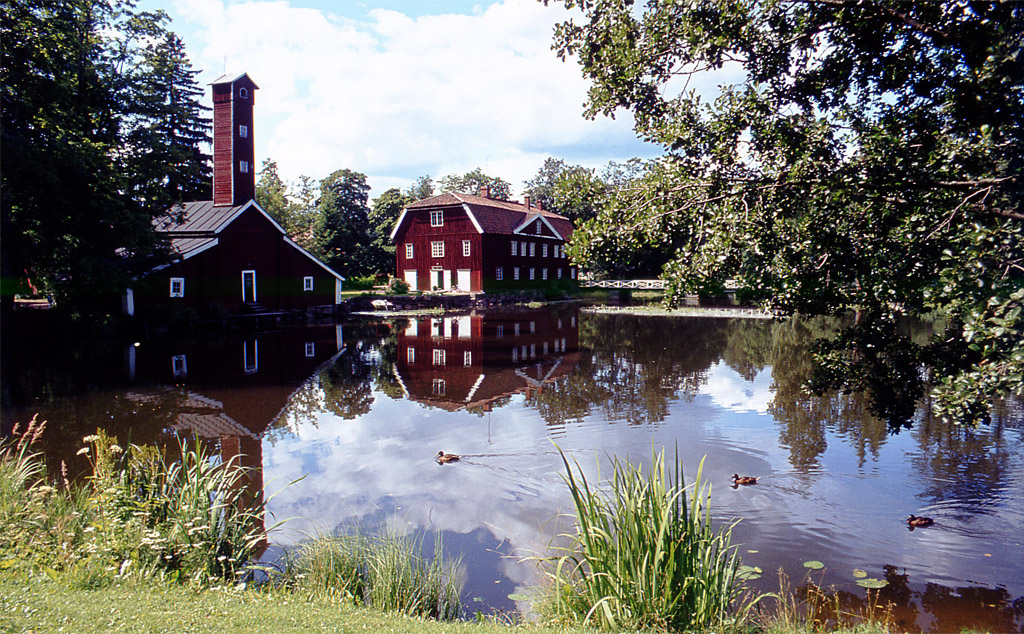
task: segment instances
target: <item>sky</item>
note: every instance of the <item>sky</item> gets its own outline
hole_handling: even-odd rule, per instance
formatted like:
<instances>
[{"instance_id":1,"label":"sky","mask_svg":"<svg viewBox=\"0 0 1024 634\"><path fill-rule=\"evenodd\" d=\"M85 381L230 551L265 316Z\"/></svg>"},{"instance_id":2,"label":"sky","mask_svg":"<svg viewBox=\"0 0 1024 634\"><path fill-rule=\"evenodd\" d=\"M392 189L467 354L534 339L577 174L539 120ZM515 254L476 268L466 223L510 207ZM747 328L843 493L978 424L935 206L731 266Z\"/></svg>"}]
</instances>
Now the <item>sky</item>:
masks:
<instances>
[{"instance_id":1,"label":"sky","mask_svg":"<svg viewBox=\"0 0 1024 634\"><path fill-rule=\"evenodd\" d=\"M479 168L510 183L517 197L525 180L533 178L548 156L593 168L635 157L657 157L659 148L638 141L628 112L587 121L582 115L588 85L574 59L562 62L551 49L554 25L569 16L561 5L546 6L537 0L466 1L462 0L382 0L365 2L336 0L143 0L140 9L162 8L172 18L169 28L182 37L201 84L205 86L221 74L247 72L261 89L256 93L254 132L257 165L269 158L277 162L281 177L293 184L303 174L318 180L343 167L366 174L373 199L391 187L406 187L425 174L434 179Z\"/></svg>"}]
</instances>

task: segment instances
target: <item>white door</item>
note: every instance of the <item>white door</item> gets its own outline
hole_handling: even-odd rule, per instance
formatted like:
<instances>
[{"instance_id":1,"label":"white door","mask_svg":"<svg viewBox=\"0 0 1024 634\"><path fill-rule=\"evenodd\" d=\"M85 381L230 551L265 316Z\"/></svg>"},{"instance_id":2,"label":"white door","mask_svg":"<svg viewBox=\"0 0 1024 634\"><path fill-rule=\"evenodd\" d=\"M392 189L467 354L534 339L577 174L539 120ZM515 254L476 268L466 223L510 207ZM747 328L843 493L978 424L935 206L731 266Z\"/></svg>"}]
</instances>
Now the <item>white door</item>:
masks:
<instances>
[{"instance_id":1,"label":"white door","mask_svg":"<svg viewBox=\"0 0 1024 634\"><path fill-rule=\"evenodd\" d=\"M443 270L443 283L442 288L445 290L450 290L452 285L452 278L450 270Z\"/></svg>"},{"instance_id":2,"label":"white door","mask_svg":"<svg viewBox=\"0 0 1024 634\"><path fill-rule=\"evenodd\" d=\"M457 270L457 283L458 289L464 292L469 292L471 289L471 279L470 270L466 269Z\"/></svg>"},{"instance_id":3,"label":"white door","mask_svg":"<svg viewBox=\"0 0 1024 634\"><path fill-rule=\"evenodd\" d=\"M417 285L417 272L414 268L413 270L404 270L404 277L405 281L409 286L410 290L418 290Z\"/></svg>"},{"instance_id":4,"label":"white door","mask_svg":"<svg viewBox=\"0 0 1024 634\"><path fill-rule=\"evenodd\" d=\"M242 302L257 302L256 292L255 270L242 270Z\"/></svg>"}]
</instances>

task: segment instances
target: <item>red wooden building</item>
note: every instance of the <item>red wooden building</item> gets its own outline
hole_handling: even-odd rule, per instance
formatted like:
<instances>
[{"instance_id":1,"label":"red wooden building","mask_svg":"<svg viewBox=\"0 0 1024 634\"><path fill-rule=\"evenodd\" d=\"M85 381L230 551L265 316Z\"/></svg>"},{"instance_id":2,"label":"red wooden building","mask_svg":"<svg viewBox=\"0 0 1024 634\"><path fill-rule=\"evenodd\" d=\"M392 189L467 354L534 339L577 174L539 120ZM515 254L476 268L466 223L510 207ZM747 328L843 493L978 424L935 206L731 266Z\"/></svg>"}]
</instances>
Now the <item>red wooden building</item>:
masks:
<instances>
[{"instance_id":1,"label":"red wooden building","mask_svg":"<svg viewBox=\"0 0 1024 634\"><path fill-rule=\"evenodd\" d=\"M256 85L246 73L239 75L225 75L212 82L213 102L213 200L184 203L175 207L155 222L155 229L168 239L175 258L173 262L150 271L125 293L124 307L127 314L170 315L183 309L235 313L245 310L300 309L338 303L344 278L293 241L279 224L255 202L255 170L253 131L253 109Z\"/></svg>"},{"instance_id":2,"label":"red wooden building","mask_svg":"<svg viewBox=\"0 0 1024 634\"><path fill-rule=\"evenodd\" d=\"M511 290L543 286L563 278L575 279L576 271L565 255L565 246L571 237L574 227L569 219L542 209L540 204L532 205L528 197L523 203L493 199L485 187L478 195L446 193L419 201L405 207L390 237L396 246L396 275L407 282L413 290L458 290L468 292Z\"/></svg>"}]
</instances>

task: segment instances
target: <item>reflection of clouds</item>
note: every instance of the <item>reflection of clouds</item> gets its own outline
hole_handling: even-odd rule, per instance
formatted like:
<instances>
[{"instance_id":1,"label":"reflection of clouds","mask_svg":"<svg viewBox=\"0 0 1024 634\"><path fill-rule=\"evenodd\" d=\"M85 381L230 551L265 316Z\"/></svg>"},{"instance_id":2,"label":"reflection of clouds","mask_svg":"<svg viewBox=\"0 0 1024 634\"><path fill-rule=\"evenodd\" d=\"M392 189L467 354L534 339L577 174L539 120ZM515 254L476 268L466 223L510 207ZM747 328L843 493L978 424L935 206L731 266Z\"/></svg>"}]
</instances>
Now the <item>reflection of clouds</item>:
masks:
<instances>
[{"instance_id":1,"label":"reflection of clouds","mask_svg":"<svg viewBox=\"0 0 1024 634\"><path fill-rule=\"evenodd\" d=\"M739 412L754 411L762 414L767 413L768 406L774 395L771 384L771 367L762 368L752 382L748 382L724 363L720 361L710 367L707 373L707 381L700 391L709 396L716 405L729 410Z\"/></svg>"},{"instance_id":2,"label":"reflection of clouds","mask_svg":"<svg viewBox=\"0 0 1024 634\"><path fill-rule=\"evenodd\" d=\"M549 428L519 394L509 404L481 416L463 411L451 412L375 393L372 411L349 421L324 413L263 447L266 487L271 491L305 474L306 479L282 491L268 504L276 519L295 518L273 541L288 545L313 532L390 519L396 527L413 532L490 535L496 543L507 542L519 557L546 553L554 534L572 528L569 519L555 527L556 516L573 510L563 479L564 467L552 440L578 462L593 485L610 475L609 454L647 465L653 449L664 449L669 460L677 446L690 483L703 456L705 480L712 483L712 510L717 519L743 517L734 539L757 552L744 559L769 571L783 565L794 580L805 574L801 562L813 558L827 562L827 582L858 592L849 573L855 566L879 577L883 563L905 569L916 584L932 581L951 586L1004 584L1013 596L1021 595L1020 559L1006 553L1023 553L1024 501L1018 496L1000 497L1004 507L981 520L963 521L944 515L942 508L923 506L919 495L930 485L909 458L922 450L910 433L889 438L876 457L864 464L851 446L831 432L817 471L797 473L790 465L787 450L779 445L778 424L765 412L772 397L769 367L749 382L720 362L709 369L707 383L695 399L670 401L666 419L658 424L634 425L607 419L599 407L582 421ZM511 557L500 560L496 572L522 587L542 583L536 565ZM909 512L936 516L940 524L933 529L908 532L903 520ZM735 472L763 476L758 485L731 490L728 478ZM440 466L432 461L438 450L464 455L461 463ZM1020 482L1024 474L1019 460L1012 462L1008 481ZM765 575L763 590L773 590L774 575ZM1019 429L1000 432L1020 437Z\"/></svg>"}]
</instances>

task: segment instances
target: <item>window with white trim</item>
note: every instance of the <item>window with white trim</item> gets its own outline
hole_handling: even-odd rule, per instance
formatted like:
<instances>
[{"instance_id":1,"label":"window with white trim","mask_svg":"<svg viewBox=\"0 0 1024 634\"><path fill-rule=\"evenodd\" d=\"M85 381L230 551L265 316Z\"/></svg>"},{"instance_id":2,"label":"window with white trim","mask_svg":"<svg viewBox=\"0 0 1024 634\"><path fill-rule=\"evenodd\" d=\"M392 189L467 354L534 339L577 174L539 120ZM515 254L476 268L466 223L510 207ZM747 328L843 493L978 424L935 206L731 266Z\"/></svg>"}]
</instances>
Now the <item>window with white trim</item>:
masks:
<instances>
[{"instance_id":1,"label":"window with white trim","mask_svg":"<svg viewBox=\"0 0 1024 634\"><path fill-rule=\"evenodd\" d=\"M239 137L242 138L248 138L248 126L246 125L240 125L239 128Z\"/></svg>"},{"instance_id":2,"label":"window with white trim","mask_svg":"<svg viewBox=\"0 0 1024 634\"><path fill-rule=\"evenodd\" d=\"M405 248L405 255L406 259L413 259L414 255L414 250L413 243L406 243Z\"/></svg>"},{"instance_id":3,"label":"window with white trim","mask_svg":"<svg viewBox=\"0 0 1024 634\"><path fill-rule=\"evenodd\" d=\"M548 342L544 341L542 345L542 355L547 355L549 351L549 346Z\"/></svg>"},{"instance_id":4,"label":"window with white trim","mask_svg":"<svg viewBox=\"0 0 1024 634\"><path fill-rule=\"evenodd\" d=\"M431 242L431 251L432 257L437 258L444 257L444 241L439 241L437 242Z\"/></svg>"},{"instance_id":5,"label":"window with white trim","mask_svg":"<svg viewBox=\"0 0 1024 634\"><path fill-rule=\"evenodd\" d=\"M446 395L446 383L445 379L439 378L434 378L432 384L432 390L433 394L440 395Z\"/></svg>"},{"instance_id":6,"label":"window with white trim","mask_svg":"<svg viewBox=\"0 0 1024 634\"><path fill-rule=\"evenodd\" d=\"M530 333L535 335L536 331L536 323L535 321L531 321L529 325Z\"/></svg>"},{"instance_id":7,"label":"window with white trim","mask_svg":"<svg viewBox=\"0 0 1024 634\"><path fill-rule=\"evenodd\" d=\"M445 365L445 349L433 349L433 365Z\"/></svg>"},{"instance_id":8,"label":"window with white trim","mask_svg":"<svg viewBox=\"0 0 1024 634\"><path fill-rule=\"evenodd\" d=\"M415 347L411 346L407 346L407 363L411 364L415 364Z\"/></svg>"},{"instance_id":9,"label":"window with white trim","mask_svg":"<svg viewBox=\"0 0 1024 634\"><path fill-rule=\"evenodd\" d=\"M530 269L529 267L529 279L534 281L535 277L535 268L531 267Z\"/></svg>"},{"instance_id":10,"label":"window with white trim","mask_svg":"<svg viewBox=\"0 0 1024 634\"><path fill-rule=\"evenodd\" d=\"M543 244L542 247L542 257L548 257L548 244Z\"/></svg>"},{"instance_id":11,"label":"window with white trim","mask_svg":"<svg viewBox=\"0 0 1024 634\"><path fill-rule=\"evenodd\" d=\"M514 324L514 336L519 336L520 334L520 326L518 322L517 322L515 323Z\"/></svg>"},{"instance_id":12,"label":"window with white trim","mask_svg":"<svg viewBox=\"0 0 1024 634\"><path fill-rule=\"evenodd\" d=\"M462 255L466 257L471 256L471 240L462 240Z\"/></svg>"},{"instance_id":13,"label":"window with white trim","mask_svg":"<svg viewBox=\"0 0 1024 634\"><path fill-rule=\"evenodd\" d=\"M547 280L548 278L548 269L546 268L542 268L542 280Z\"/></svg>"},{"instance_id":14,"label":"window with white trim","mask_svg":"<svg viewBox=\"0 0 1024 634\"><path fill-rule=\"evenodd\" d=\"M443 210L439 210L435 211L430 211L430 218L431 226L435 226L438 227L443 226Z\"/></svg>"},{"instance_id":15,"label":"window with white trim","mask_svg":"<svg viewBox=\"0 0 1024 634\"><path fill-rule=\"evenodd\" d=\"M184 291L185 279L182 277L172 277L170 280L170 297L175 298L180 298L184 297Z\"/></svg>"},{"instance_id":16,"label":"window with white trim","mask_svg":"<svg viewBox=\"0 0 1024 634\"><path fill-rule=\"evenodd\" d=\"M305 358L313 358L315 355L315 342L305 342Z\"/></svg>"},{"instance_id":17,"label":"window with white trim","mask_svg":"<svg viewBox=\"0 0 1024 634\"><path fill-rule=\"evenodd\" d=\"M238 94L241 99L247 99L248 95L248 92L246 88L242 87L241 87Z\"/></svg>"},{"instance_id":18,"label":"window with white trim","mask_svg":"<svg viewBox=\"0 0 1024 634\"><path fill-rule=\"evenodd\" d=\"M512 362L514 363L518 361L518 348L513 346L512 351Z\"/></svg>"},{"instance_id":19,"label":"window with white trim","mask_svg":"<svg viewBox=\"0 0 1024 634\"><path fill-rule=\"evenodd\" d=\"M534 257L535 256L536 248L536 243L530 243L529 246L529 253L530 257Z\"/></svg>"},{"instance_id":20,"label":"window with white trim","mask_svg":"<svg viewBox=\"0 0 1024 634\"><path fill-rule=\"evenodd\" d=\"M498 324L497 327L496 335L499 339L503 338L504 328L502 324Z\"/></svg>"},{"instance_id":21,"label":"window with white trim","mask_svg":"<svg viewBox=\"0 0 1024 634\"><path fill-rule=\"evenodd\" d=\"M530 344L530 358L536 358L536 344L534 344L536 343Z\"/></svg>"},{"instance_id":22,"label":"window with white trim","mask_svg":"<svg viewBox=\"0 0 1024 634\"><path fill-rule=\"evenodd\" d=\"M514 241L511 241L511 255L513 256L517 256L518 254L518 242Z\"/></svg>"},{"instance_id":23,"label":"window with white trim","mask_svg":"<svg viewBox=\"0 0 1024 634\"><path fill-rule=\"evenodd\" d=\"M243 174L249 173L249 161L239 161L239 172Z\"/></svg>"},{"instance_id":24,"label":"window with white trim","mask_svg":"<svg viewBox=\"0 0 1024 634\"><path fill-rule=\"evenodd\" d=\"M576 279L576 269L572 268L574 269L570 269L570 275L571 279Z\"/></svg>"},{"instance_id":25,"label":"window with white trim","mask_svg":"<svg viewBox=\"0 0 1024 634\"><path fill-rule=\"evenodd\" d=\"M563 270L562 268L558 268L557 271L557 279L561 279L562 277Z\"/></svg>"},{"instance_id":26,"label":"window with white trim","mask_svg":"<svg viewBox=\"0 0 1024 634\"><path fill-rule=\"evenodd\" d=\"M535 232L536 234L540 234L542 230L542 221L539 219L537 219L535 227Z\"/></svg>"},{"instance_id":27,"label":"window with white trim","mask_svg":"<svg viewBox=\"0 0 1024 634\"><path fill-rule=\"evenodd\" d=\"M187 360L186 355L176 355L172 357L172 374L174 378L183 378L187 377Z\"/></svg>"},{"instance_id":28,"label":"window with white trim","mask_svg":"<svg viewBox=\"0 0 1024 634\"><path fill-rule=\"evenodd\" d=\"M314 291L314 280L313 276L304 276L303 281L303 291Z\"/></svg>"},{"instance_id":29,"label":"window with white trim","mask_svg":"<svg viewBox=\"0 0 1024 634\"><path fill-rule=\"evenodd\" d=\"M496 280L499 281L503 280L503 267L496 267Z\"/></svg>"},{"instance_id":30,"label":"window with white trim","mask_svg":"<svg viewBox=\"0 0 1024 634\"><path fill-rule=\"evenodd\" d=\"M464 354L464 367L468 367L472 365L472 352L470 351L465 351Z\"/></svg>"},{"instance_id":31,"label":"window with white trim","mask_svg":"<svg viewBox=\"0 0 1024 634\"><path fill-rule=\"evenodd\" d=\"M518 267L513 267L513 279L515 280L519 280L520 278L520 268Z\"/></svg>"}]
</instances>

